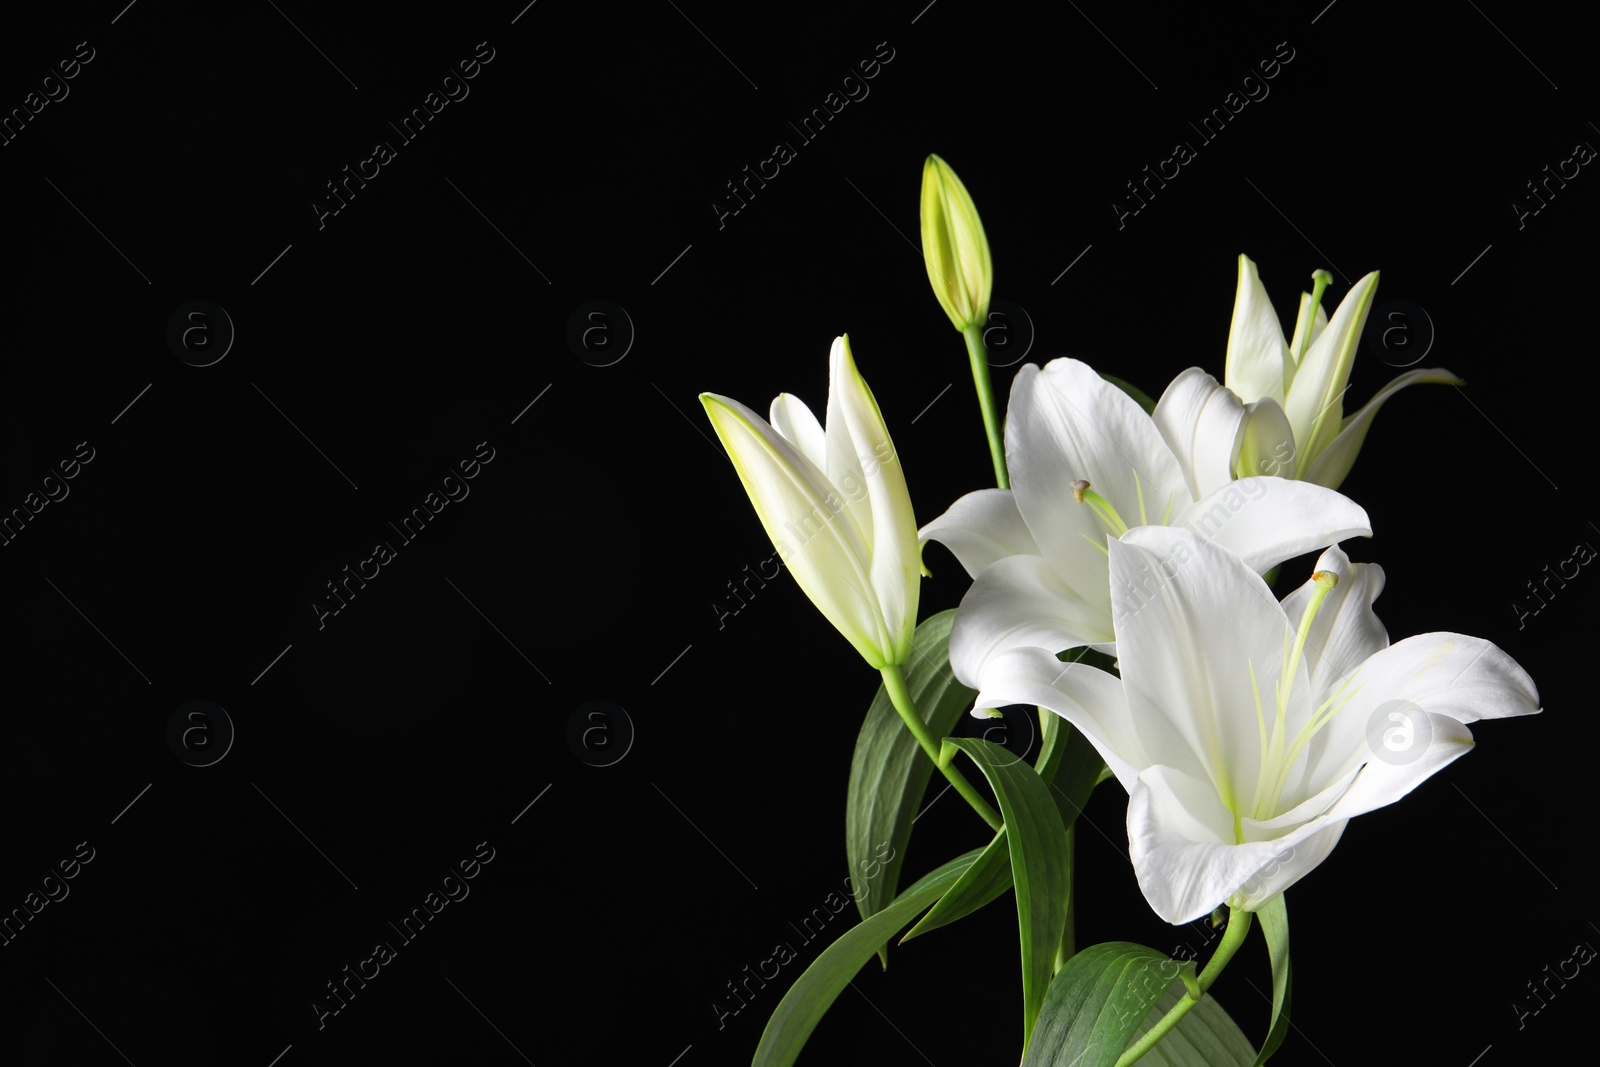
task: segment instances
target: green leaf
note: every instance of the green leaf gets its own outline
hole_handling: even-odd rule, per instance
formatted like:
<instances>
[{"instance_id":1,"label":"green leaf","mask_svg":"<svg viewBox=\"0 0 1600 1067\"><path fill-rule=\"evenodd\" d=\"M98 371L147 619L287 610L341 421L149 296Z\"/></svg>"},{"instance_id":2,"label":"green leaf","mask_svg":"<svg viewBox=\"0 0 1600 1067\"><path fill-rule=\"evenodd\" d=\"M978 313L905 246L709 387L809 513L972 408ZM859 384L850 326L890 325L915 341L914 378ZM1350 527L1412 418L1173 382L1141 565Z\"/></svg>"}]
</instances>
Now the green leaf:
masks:
<instances>
[{"instance_id":1,"label":"green leaf","mask_svg":"<svg viewBox=\"0 0 1600 1067\"><path fill-rule=\"evenodd\" d=\"M1105 764L1091 744L1060 717L1046 710L1042 717L1041 731L1044 741L1036 771L1040 776L1055 775L1051 794L1065 828L1070 829L1092 790L1102 778ZM918 923L900 939L902 943L957 920L989 904L1012 887L1011 861L1005 831L1001 831L962 877ZM1070 869L1066 878L1070 885Z\"/></svg>"},{"instance_id":2,"label":"green leaf","mask_svg":"<svg viewBox=\"0 0 1600 1067\"><path fill-rule=\"evenodd\" d=\"M1289 1025L1289 1006L1291 983L1289 944L1289 930L1285 895L1281 893L1255 913L1266 939L1271 963L1273 991L1272 1025L1258 1056L1254 1059L1254 1067L1261 1067L1277 1050L1286 1036Z\"/></svg>"},{"instance_id":3,"label":"green leaf","mask_svg":"<svg viewBox=\"0 0 1600 1067\"><path fill-rule=\"evenodd\" d=\"M1023 1041L1025 1049L1054 973L1054 960L1064 928L1070 891L1065 827L1048 788L1032 767L1002 747L978 738L947 738L944 744L961 750L984 772L999 802L1008 841L1019 925L1024 1009Z\"/></svg>"},{"instance_id":4,"label":"green leaf","mask_svg":"<svg viewBox=\"0 0 1600 1067\"><path fill-rule=\"evenodd\" d=\"M1255 1054L1253 1045L1215 999L1207 994L1148 1052L1138 1062L1137 1067L1251 1067ZM1185 989L1181 977L1167 989L1130 1039L1129 1044L1141 1037L1183 997Z\"/></svg>"},{"instance_id":5,"label":"green leaf","mask_svg":"<svg viewBox=\"0 0 1600 1067\"><path fill-rule=\"evenodd\" d=\"M1068 960L1049 987L1037 1025L1022 1061L1022 1067L1047 1067L1058 1064L1076 1067L1112 1067L1134 1038L1136 1030L1179 973L1179 964L1161 952L1128 942L1110 942L1087 947Z\"/></svg>"},{"instance_id":6,"label":"green leaf","mask_svg":"<svg viewBox=\"0 0 1600 1067\"><path fill-rule=\"evenodd\" d=\"M1100 373L1102 378L1120 389L1137 402L1147 414L1153 414L1155 403L1146 393L1126 381L1108 374Z\"/></svg>"},{"instance_id":7,"label":"green leaf","mask_svg":"<svg viewBox=\"0 0 1600 1067\"><path fill-rule=\"evenodd\" d=\"M774 1010L752 1060L752 1067L788 1067L793 1064L814 1028L836 998L872 956L890 938L920 911L944 892L977 858L982 850L973 850L930 872L883 909L845 932L802 973Z\"/></svg>"},{"instance_id":8,"label":"green leaf","mask_svg":"<svg viewBox=\"0 0 1600 1067\"><path fill-rule=\"evenodd\" d=\"M917 936L953 922L981 908L999 897L1012 887L1013 879L1006 831L1001 830L976 860L917 924L900 939L901 945Z\"/></svg>"},{"instance_id":9,"label":"green leaf","mask_svg":"<svg viewBox=\"0 0 1600 1067\"><path fill-rule=\"evenodd\" d=\"M933 766L899 716L884 688L880 685L860 730L852 762L846 812L847 853L853 892L863 919L869 918L894 900L915 817L919 812ZM940 738L951 732L976 693L957 682L948 661L948 638L955 610L947 610L924 620L915 631L911 658L903 669L907 688L933 737ZM883 965L887 966L887 951L882 945L877 952Z\"/></svg>"}]
</instances>

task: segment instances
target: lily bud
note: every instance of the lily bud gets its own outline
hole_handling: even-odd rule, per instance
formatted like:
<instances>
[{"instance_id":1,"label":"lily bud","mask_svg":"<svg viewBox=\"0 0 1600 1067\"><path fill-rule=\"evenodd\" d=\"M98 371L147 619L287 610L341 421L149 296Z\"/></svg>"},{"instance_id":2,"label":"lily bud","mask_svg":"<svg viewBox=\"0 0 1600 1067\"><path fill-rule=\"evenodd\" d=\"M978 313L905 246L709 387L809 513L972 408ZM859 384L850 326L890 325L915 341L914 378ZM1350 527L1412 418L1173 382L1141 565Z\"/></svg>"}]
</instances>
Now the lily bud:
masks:
<instances>
[{"instance_id":1,"label":"lily bud","mask_svg":"<svg viewBox=\"0 0 1600 1067\"><path fill-rule=\"evenodd\" d=\"M706 392L699 397L782 561L811 601L875 669L904 662L910 657L919 595L920 570L917 528L902 469L875 400L855 366L846 337L838 337L832 345L826 430L801 400L783 393L772 401L770 422L736 400Z\"/></svg>"},{"instance_id":2,"label":"lily bud","mask_svg":"<svg viewBox=\"0 0 1600 1067\"><path fill-rule=\"evenodd\" d=\"M946 162L936 155L930 155L925 162L921 192L921 237L927 273L936 297L958 331L987 322L992 289L992 264L989 246L976 208L965 186Z\"/></svg>"}]
</instances>

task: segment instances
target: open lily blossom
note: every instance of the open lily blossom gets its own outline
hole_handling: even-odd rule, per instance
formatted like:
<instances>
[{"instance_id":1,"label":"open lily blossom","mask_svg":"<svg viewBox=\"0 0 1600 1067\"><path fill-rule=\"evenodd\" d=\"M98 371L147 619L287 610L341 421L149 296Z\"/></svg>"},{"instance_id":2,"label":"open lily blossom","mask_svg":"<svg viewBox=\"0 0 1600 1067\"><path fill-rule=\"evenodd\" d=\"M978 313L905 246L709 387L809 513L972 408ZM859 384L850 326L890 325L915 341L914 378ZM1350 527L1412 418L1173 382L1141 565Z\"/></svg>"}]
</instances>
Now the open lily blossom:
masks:
<instances>
[{"instance_id":1,"label":"open lily blossom","mask_svg":"<svg viewBox=\"0 0 1600 1067\"><path fill-rule=\"evenodd\" d=\"M1462 385L1464 381L1443 368L1406 371L1383 387L1359 411L1345 417L1343 403L1356 351L1380 276L1373 271L1356 282L1330 319L1321 306L1321 295L1332 277L1324 270L1313 274L1313 293L1302 294L1293 336L1288 343L1254 264L1247 256L1239 255L1237 292L1226 356L1224 383L1247 405L1247 418L1236 461L1238 475L1271 474L1294 478L1337 489L1348 474L1380 407L1397 391L1419 381Z\"/></svg>"},{"instance_id":2,"label":"open lily blossom","mask_svg":"<svg viewBox=\"0 0 1600 1067\"><path fill-rule=\"evenodd\" d=\"M1127 821L1132 859L1141 888L1155 913L1174 925L1202 917L1224 903L1254 912L1326 859L1351 817L1397 801L1474 744L1467 722L1540 711L1534 682L1507 654L1488 641L1453 633L1425 633L1391 645L1371 606L1385 583L1380 567L1353 563L1335 546L1322 555L1313 579L1278 603L1260 577L1234 555L1183 530L1145 527L1109 544L1121 679L1081 664L1063 664L1044 648L1014 648L992 663L974 712L1021 702L1044 706L1068 719L1094 744L1130 795Z\"/></svg>"},{"instance_id":3,"label":"open lily blossom","mask_svg":"<svg viewBox=\"0 0 1600 1067\"><path fill-rule=\"evenodd\" d=\"M771 402L770 422L736 400L706 392L699 397L780 557L809 598L875 669L904 662L910 653L918 603L920 573L916 524L903 472L877 403L856 368L846 336L834 340L830 357L830 384L825 429L802 400L782 393Z\"/></svg>"},{"instance_id":4,"label":"open lily blossom","mask_svg":"<svg viewBox=\"0 0 1600 1067\"><path fill-rule=\"evenodd\" d=\"M1371 534L1365 510L1331 489L1277 477L1257 476L1233 480L1230 467L1243 417L1243 405L1208 374L1192 367L1172 382L1151 414L1081 361L1062 357L1043 367L1025 365L1013 383L1005 430L1005 450L1012 488L970 492L921 530L920 537L945 544L975 581L958 610L949 645L955 675L971 687L983 689L984 663L1013 646L1035 646L1055 652L1086 645L1108 653L1116 649L1107 543L1142 525L1167 525L1189 529L1237 553L1257 572L1351 536Z\"/></svg>"}]
</instances>

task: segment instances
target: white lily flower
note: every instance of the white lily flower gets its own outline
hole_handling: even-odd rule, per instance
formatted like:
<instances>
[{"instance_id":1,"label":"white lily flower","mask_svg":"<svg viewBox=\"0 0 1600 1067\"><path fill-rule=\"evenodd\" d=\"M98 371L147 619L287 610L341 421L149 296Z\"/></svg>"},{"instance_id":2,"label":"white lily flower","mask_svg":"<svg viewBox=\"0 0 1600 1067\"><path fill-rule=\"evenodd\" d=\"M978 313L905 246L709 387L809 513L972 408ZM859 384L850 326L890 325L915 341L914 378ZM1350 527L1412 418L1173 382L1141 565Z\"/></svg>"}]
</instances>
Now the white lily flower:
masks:
<instances>
[{"instance_id":1,"label":"white lily flower","mask_svg":"<svg viewBox=\"0 0 1600 1067\"><path fill-rule=\"evenodd\" d=\"M1240 476L1266 474L1294 478L1337 489L1347 475L1379 408L1397 391L1418 381L1461 385L1465 382L1444 368L1408 371L1389 382L1355 414L1343 415L1343 397L1348 388L1353 361L1378 282L1378 271L1363 276L1350 290L1330 320L1321 306L1321 296L1332 275L1320 270L1313 274L1313 293L1302 293L1293 338L1286 344L1279 319L1258 276L1256 264L1240 254L1236 297L1225 364L1225 383L1247 406L1247 422L1234 469Z\"/></svg>"},{"instance_id":2,"label":"white lily flower","mask_svg":"<svg viewBox=\"0 0 1600 1067\"><path fill-rule=\"evenodd\" d=\"M846 336L832 342L826 430L801 400L782 393L770 404L771 423L735 400L707 392L699 396L779 557L814 604L874 668L903 663L910 655L920 588L919 552L914 514L901 467L876 401L856 368Z\"/></svg>"},{"instance_id":3,"label":"white lily flower","mask_svg":"<svg viewBox=\"0 0 1600 1067\"><path fill-rule=\"evenodd\" d=\"M1174 925L1195 920L1224 903L1254 912L1326 859L1351 817L1393 803L1473 745L1467 722L1541 711L1534 682L1507 654L1488 641L1453 633L1428 633L1392 644L1370 606L1385 584L1380 567L1353 563L1336 546L1323 554L1313 579L1278 603L1262 579L1234 555L1183 530L1145 527L1109 544L1121 679L1082 664L1064 664L1044 648L1014 648L992 664L977 709L1024 703L1048 707L1085 732L1130 795L1127 819L1131 858L1142 890L1155 913Z\"/></svg>"},{"instance_id":4,"label":"white lily flower","mask_svg":"<svg viewBox=\"0 0 1600 1067\"><path fill-rule=\"evenodd\" d=\"M1112 593L1106 543L1141 525L1186 527L1241 555L1258 572L1351 536L1372 534L1364 510L1332 489L1276 477L1232 478L1231 464L1244 412L1239 400L1203 371L1191 367L1170 384L1151 415L1081 361L1061 358L1043 367L1025 365L1014 379L1005 430L1005 450L1012 488L981 490L964 496L919 534L948 546L975 581L960 607L951 634L950 657L957 678L981 690L985 662L1012 646L1039 646L1055 653L1081 645L1114 652Z\"/></svg>"}]
</instances>

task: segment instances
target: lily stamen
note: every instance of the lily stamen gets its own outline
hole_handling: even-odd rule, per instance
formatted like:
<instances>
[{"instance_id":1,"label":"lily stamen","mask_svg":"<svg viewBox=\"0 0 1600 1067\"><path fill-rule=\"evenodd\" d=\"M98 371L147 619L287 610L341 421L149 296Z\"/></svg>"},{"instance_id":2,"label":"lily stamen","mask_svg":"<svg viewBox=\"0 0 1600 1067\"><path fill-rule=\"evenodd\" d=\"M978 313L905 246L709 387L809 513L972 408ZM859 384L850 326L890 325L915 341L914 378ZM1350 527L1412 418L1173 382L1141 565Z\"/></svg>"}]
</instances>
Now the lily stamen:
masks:
<instances>
[{"instance_id":1,"label":"lily stamen","mask_svg":"<svg viewBox=\"0 0 1600 1067\"><path fill-rule=\"evenodd\" d=\"M1071 483L1072 496L1077 503L1086 504L1105 522L1115 536L1120 538L1129 528L1112 505L1100 494L1092 490L1087 480L1079 479Z\"/></svg>"}]
</instances>

